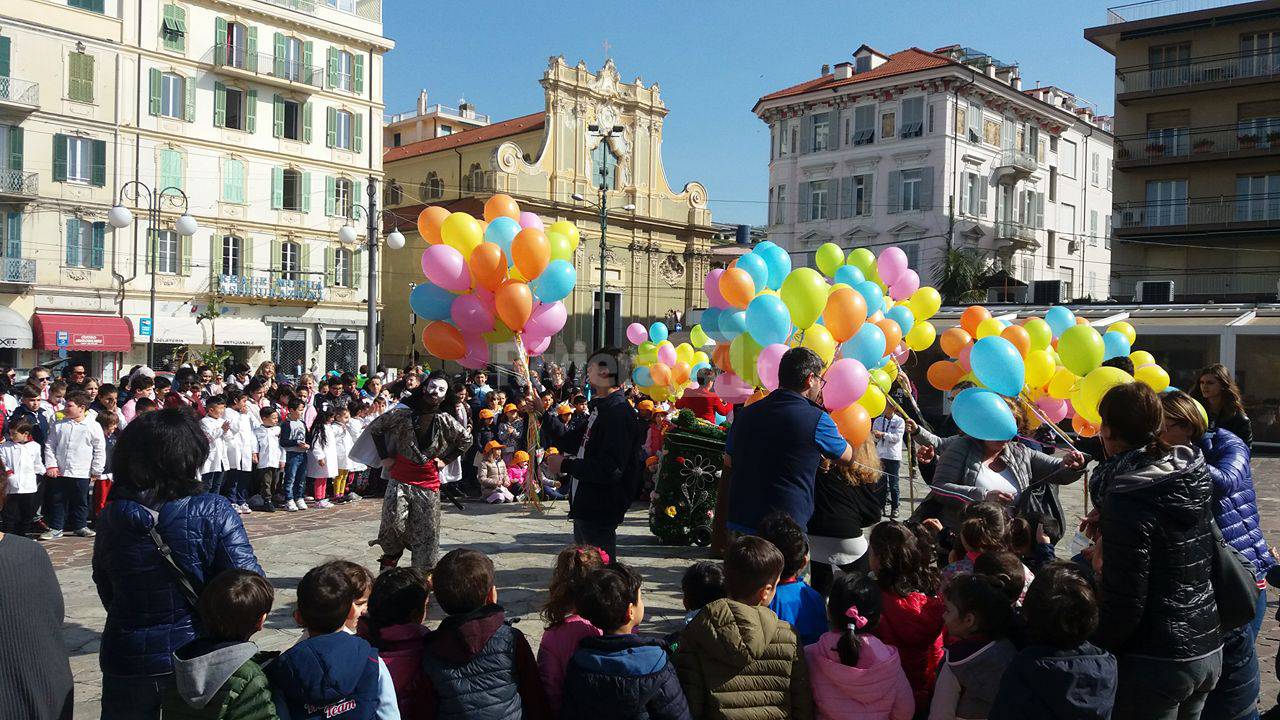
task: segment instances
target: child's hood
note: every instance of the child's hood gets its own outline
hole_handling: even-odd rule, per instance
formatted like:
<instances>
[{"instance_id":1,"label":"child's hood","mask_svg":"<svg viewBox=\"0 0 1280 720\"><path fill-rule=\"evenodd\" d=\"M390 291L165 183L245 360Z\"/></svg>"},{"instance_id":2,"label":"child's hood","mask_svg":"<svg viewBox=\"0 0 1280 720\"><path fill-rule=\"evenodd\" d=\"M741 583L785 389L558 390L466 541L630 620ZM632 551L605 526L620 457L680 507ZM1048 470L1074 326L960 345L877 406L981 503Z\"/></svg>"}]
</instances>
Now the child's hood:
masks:
<instances>
[{"instance_id":1,"label":"child's hood","mask_svg":"<svg viewBox=\"0 0 1280 720\"><path fill-rule=\"evenodd\" d=\"M789 641L794 644L794 634L789 624L779 620L773 611L763 606L752 606L729 599L721 599L708 604L693 620L681 635L682 642L691 650L712 655L737 667L744 667L762 656L779 633L786 633L793 636Z\"/></svg>"},{"instance_id":2,"label":"child's hood","mask_svg":"<svg viewBox=\"0 0 1280 720\"><path fill-rule=\"evenodd\" d=\"M188 706L198 709L204 708L213 698L234 673L257 653L257 646L250 642L228 641L216 641L205 639L197 639L174 651L174 675L177 694Z\"/></svg>"},{"instance_id":3,"label":"child's hood","mask_svg":"<svg viewBox=\"0 0 1280 720\"><path fill-rule=\"evenodd\" d=\"M485 606L470 613L449 616L426 638L426 652L450 663L460 664L469 662L476 657L505 622L505 615L502 607L496 604Z\"/></svg>"},{"instance_id":4,"label":"child's hood","mask_svg":"<svg viewBox=\"0 0 1280 720\"><path fill-rule=\"evenodd\" d=\"M829 686L836 688L847 698L863 700L885 696L892 696L900 677L905 681L898 653L896 649L869 635L861 635L862 645L857 666L847 666L841 662L837 648L841 633L829 632L821 637L818 642L805 649L810 672L816 680L823 681Z\"/></svg>"}]
</instances>

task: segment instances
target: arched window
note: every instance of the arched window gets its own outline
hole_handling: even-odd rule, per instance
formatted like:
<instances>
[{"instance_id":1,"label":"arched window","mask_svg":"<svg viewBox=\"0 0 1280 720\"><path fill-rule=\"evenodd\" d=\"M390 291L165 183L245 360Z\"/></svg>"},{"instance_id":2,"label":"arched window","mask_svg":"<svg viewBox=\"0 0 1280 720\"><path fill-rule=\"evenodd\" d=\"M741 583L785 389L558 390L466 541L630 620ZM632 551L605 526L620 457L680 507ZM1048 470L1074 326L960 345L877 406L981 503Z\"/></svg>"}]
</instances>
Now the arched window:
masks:
<instances>
[{"instance_id":1,"label":"arched window","mask_svg":"<svg viewBox=\"0 0 1280 720\"><path fill-rule=\"evenodd\" d=\"M301 245L296 242L287 241L282 243L280 256L281 262L280 277L285 280L300 280L302 270Z\"/></svg>"},{"instance_id":2,"label":"arched window","mask_svg":"<svg viewBox=\"0 0 1280 720\"><path fill-rule=\"evenodd\" d=\"M424 202L441 199L443 196L443 182L436 171L432 171L427 174L425 181L419 185L419 198Z\"/></svg>"},{"instance_id":3,"label":"arched window","mask_svg":"<svg viewBox=\"0 0 1280 720\"><path fill-rule=\"evenodd\" d=\"M351 218L353 213L354 199L354 189L352 180L345 178L337 178L334 183L334 200L335 214L340 217Z\"/></svg>"},{"instance_id":4,"label":"arched window","mask_svg":"<svg viewBox=\"0 0 1280 720\"><path fill-rule=\"evenodd\" d=\"M470 167L464 182L464 190L469 191L477 191L482 189L483 177L483 172L479 163L473 163Z\"/></svg>"},{"instance_id":5,"label":"arched window","mask_svg":"<svg viewBox=\"0 0 1280 720\"><path fill-rule=\"evenodd\" d=\"M617 158L606 142L602 140L596 150L592 152L592 168L591 185L598 187L603 182L607 187L616 189L618 187ZM602 179L602 167L606 176Z\"/></svg>"},{"instance_id":6,"label":"arched window","mask_svg":"<svg viewBox=\"0 0 1280 720\"><path fill-rule=\"evenodd\" d=\"M339 248L334 251L333 270L333 275L334 285L342 287L353 287L353 254L352 250L345 248Z\"/></svg>"},{"instance_id":7,"label":"arched window","mask_svg":"<svg viewBox=\"0 0 1280 720\"><path fill-rule=\"evenodd\" d=\"M388 206L393 206L403 204L404 200L404 193L402 187L393 179L389 179L385 187L384 198L384 204Z\"/></svg>"},{"instance_id":8,"label":"arched window","mask_svg":"<svg viewBox=\"0 0 1280 720\"><path fill-rule=\"evenodd\" d=\"M221 268L221 275L239 277L245 274L243 251L244 247L244 240L237 236L229 234L224 236L222 241Z\"/></svg>"}]
</instances>

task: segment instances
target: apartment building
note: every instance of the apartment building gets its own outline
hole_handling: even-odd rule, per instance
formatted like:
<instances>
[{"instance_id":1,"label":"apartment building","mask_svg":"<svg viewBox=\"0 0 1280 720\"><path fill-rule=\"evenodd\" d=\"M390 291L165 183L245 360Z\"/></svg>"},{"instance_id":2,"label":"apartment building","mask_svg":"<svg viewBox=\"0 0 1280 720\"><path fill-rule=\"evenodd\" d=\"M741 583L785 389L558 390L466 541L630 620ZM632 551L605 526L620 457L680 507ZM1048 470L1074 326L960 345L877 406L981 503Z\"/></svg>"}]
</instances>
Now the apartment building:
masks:
<instances>
[{"instance_id":1,"label":"apartment building","mask_svg":"<svg viewBox=\"0 0 1280 720\"><path fill-rule=\"evenodd\" d=\"M864 44L846 61L823 67L818 77L761 97L752 109L770 129L769 237L787 249L798 263L812 266L815 250L830 241L844 248L900 246L927 284L949 248L969 248L987 258L1000 273L987 298L992 302L1031 300L1039 287L1041 301L1107 297L1111 242L1106 219L1110 206L1112 140L1108 118L1098 116L1088 103L1056 87L1023 88L1019 68L971 48L948 46L931 52L914 47L886 55Z\"/></svg>"},{"instance_id":2,"label":"apartment building","mask_svg":"<svg viewBox=\"0 0 1280 720\"><path fill-rule=\"evenodd\" d=\"M455 107L429 103L427 90L423 89L420 93L414 110L386 116L384 127L384 148L392 148L481 127L490 124L490 116L478 113L473 105L464 99Z\"/></svg>"},{"instance_id":3,"label":"apartment building","mask_svg":"<svg viewBox=\"0 0 1280 720\"><path fill-rule=\"evenodd\" d=\"M9 81L39 84L38 100L20 117L7 110L23 146L22 172L38 175L26 203L10 203L5 232L17 230L23 242L5 242L7 260L33 261L35 273L8 304L34 329L30 351L9 359L19 365L46 362L65 352L107 379L145 358L153 338L157 365L215 344L248 363L278 357L286 374L355 366L364 355L366 302L363 237L344 245L338 231L349 223L363 235L366 182L381 177L382 55L393 46L382 34L380 0L14 0L0 8ZM118 230L107 223L107 211L116 201L132 210L135 222ZM200 227L191 237L178 234L174 221L186 211ZM152 204L158 208L158 224L150 223Z\"/></svg>"}]
</instances>

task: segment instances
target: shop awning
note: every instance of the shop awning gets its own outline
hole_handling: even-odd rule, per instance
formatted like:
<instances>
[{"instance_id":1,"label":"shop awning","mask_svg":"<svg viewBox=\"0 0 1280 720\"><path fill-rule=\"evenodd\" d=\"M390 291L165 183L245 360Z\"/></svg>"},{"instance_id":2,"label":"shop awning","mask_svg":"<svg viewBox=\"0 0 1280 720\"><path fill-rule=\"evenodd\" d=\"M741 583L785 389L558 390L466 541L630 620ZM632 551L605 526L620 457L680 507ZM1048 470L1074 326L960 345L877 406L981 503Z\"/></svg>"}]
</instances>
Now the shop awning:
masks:
<instances>
[{"instance_id":1,"label":"shop awning","mask_svg":"<svg viewBox=\"0 0 1280 720\"><path fill-rule=\"evenodd\" d=\"M116 316L35 313L32 319L36 348L44 350L57 350L61 347L71 350L109 352L122 352L130 349L133 337L132 325L127 319ZM65 333L66 345L58 345L59 333Z\"/></svg>"},{"instance_id":2,"label":"shop awning","mask_svg":"<svg viewBox=\"0 0 1280 720\"><path fill-rule=\"evenodd\" d=\"M0 348L17 349L32 349L33 339L31 323L19 313L7 307L0 307Z\"/></svg>"},{"instance_id":3,"label":"shop awning","mask_svg":"<svg viewBox=\"0 0 1280 720\"><path fill-rule=\"evenodd\" d=\"M270 343L270 327L261 321L226 317L209 320L198 321L193 317L186 318L158 317L153 329L156 344L185 345L192 347L213 345L215 338L217 346L254 347L268 347ZM134 336L134 343L147 344L147 336Z\"/></svg>"},{"instance_id":4,"label":"shop awning","mask_svg":"<svg viewBox=\"0 0 1280 720\"><path fill-rule=\"evenodd\" d=\"M167 345L182 345L197 346L205 344L203 331L200 323L193 317L179 318L157 317L152 327L155 343ZM144 335L134 335L134 342L138 344L147 344L150 338Z\"/></svg>"},{"instance_id":5,"label":"shop awning","mask_svg":"<svg viewBox=\"0 0 1280 720\"><path fill-rule=\"evenodd\" d=\"M216 339L219 346L253 347L266 348L271 346L271 329L264 321L239 318L224 318L216 319ZM210 340L210 330L207 320L202 326L205 338Z\"/></svg>"}]
</instances>

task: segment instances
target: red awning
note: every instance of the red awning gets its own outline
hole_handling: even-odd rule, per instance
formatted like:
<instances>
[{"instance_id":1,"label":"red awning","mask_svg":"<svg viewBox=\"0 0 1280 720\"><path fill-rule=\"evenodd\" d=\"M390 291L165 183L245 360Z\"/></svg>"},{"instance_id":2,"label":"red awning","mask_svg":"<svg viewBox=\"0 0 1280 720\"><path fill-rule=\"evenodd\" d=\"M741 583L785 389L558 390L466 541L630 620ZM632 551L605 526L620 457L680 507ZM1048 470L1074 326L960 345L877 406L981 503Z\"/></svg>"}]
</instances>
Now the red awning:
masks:
<instances>
[{"instance_id":1,"label":"red awning","mask_svg":"<svg viewBox=\"0 0 1280 720\"><path fill-rule=\"evenodd\" d=\"M35 313L32 320L36 349L57 350L63 347L69 350L84 351L121 352L130 350L132 346L133 330L128 319L115 316L52 314ZM59 333L65 333L66 345L59 345L58 339Z\"/></svg>"}]
</instances>

